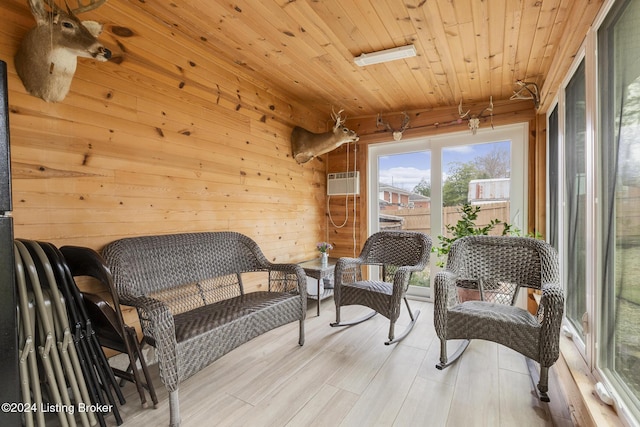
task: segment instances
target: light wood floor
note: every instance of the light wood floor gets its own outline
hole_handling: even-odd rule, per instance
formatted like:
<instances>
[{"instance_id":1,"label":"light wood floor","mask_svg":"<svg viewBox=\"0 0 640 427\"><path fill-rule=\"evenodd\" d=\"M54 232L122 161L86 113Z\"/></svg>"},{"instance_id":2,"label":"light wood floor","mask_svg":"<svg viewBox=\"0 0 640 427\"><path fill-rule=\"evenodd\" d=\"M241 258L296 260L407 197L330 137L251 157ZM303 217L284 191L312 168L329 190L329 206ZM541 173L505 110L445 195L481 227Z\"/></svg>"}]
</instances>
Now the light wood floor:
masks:
<instances>
[{"instance_id":1,"label":"light wood floor","mask_svg":"<svg viewBox=\"0 0 640 427\"><path fill-rule=\"evenodd\" d=\"M544 404L538 400L523 357L507 348L483 341L473 341L461 359L447 370L440 371L435 368L440 346L433 327L433 306L430 302L411 301L412 307L422 311L416 326L409 336L397 345L383 345L388 333L388 320L379 315L361 325L345 328L330 328L329 323L334 320L335 307L331 299L322 302L320 317L316 316L316 304L310 301L306 327L306 344L298 347L297 323L284 326L261 336L233 351L180 385L182 427L203 426L435 426L469 427L476 426L572 426L570 414L553 368L550 373L550 404ZM120 407L125 426L168 426L169 413L167 393L159 379L156 365L151 367L160 401L156 408L143 408L132 384L125 385L126 404ZM342 319L355 318L368 310L361 307L346 307ZM405 312L396 331L402 331L408 317ZM110 426L117 425L110 414L107 419Z\"/></svg>"}]
</instances>

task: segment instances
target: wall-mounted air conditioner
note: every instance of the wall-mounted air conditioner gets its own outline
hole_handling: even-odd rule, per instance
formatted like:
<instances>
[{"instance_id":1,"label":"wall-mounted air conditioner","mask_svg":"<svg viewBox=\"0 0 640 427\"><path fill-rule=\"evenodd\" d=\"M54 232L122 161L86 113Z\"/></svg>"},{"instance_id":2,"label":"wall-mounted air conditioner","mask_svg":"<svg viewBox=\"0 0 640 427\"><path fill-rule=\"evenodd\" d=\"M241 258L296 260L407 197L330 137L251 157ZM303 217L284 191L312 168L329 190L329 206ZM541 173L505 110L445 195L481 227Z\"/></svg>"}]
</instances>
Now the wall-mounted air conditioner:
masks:
<instances>
[{"instance_id":1,"label":"wall-mounted air conditioner","mask_svg":"<svg viewBox=\"0 0 640 427\"><path fill-rule=\"evenodd\" d=\"M353 172L349 172L329 173L327 176L327 195L359 195L359 171L355 171Z\"/></svg>"}]
</instances>

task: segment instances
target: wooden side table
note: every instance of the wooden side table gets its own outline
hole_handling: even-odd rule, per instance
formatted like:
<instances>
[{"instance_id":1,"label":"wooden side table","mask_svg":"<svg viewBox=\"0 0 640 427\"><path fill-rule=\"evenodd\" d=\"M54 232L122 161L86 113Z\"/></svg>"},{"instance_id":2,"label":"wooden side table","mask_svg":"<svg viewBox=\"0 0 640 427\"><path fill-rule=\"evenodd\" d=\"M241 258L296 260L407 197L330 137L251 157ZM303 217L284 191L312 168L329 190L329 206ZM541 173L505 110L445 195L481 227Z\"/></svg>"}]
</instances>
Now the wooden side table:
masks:
<instances>
[{"instance_id":1,"label":"wooden side table","mask_svg":"<svg viewBox=\"0 0 640 427\"><path fill-rule=\"evenodd\" d=\"M317 291L316 295L307 295L308 300L309 299L317 300L317 315L320 316L320 301L333 295L333 288L325 289L320 295L320 284L322 279L333 276L335 266L339 258L329 258L327 264L324 266L319 258L314 259L298 263L304 270L307 276L317 279Z\"/></svg>"}]
</instances>

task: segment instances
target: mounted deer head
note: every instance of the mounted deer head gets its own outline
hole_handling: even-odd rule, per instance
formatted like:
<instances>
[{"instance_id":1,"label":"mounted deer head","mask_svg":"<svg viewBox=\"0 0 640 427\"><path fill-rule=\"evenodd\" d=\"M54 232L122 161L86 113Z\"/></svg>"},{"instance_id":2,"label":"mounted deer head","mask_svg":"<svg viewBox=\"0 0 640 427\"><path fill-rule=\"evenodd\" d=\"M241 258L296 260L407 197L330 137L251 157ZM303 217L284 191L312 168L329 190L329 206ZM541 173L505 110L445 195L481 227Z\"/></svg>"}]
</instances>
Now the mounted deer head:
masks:
<instances>
[{"instance_id":1,"label":"mounted deer head","mask_svg":"<svg viewBox=\"0 0 640 427\"><path fill-rule=\"evenodd\" d=\"M387 130L391 131L395 141L400 141L403 135L403 132L407 129L409 125L410 119L409 115L406 114L406 112L403 112L404 117L403 122L399 130L394 130L388 122L383 121L381 116L382 115L378 114L376 122L376 127L385 126Z\"/></svg>"},{"instance_id":2,"label":"mounted deer head","mask_svg":"<svg viewBox=\"0 0 640 427\"><path fill-rule=\"evenodd\" d=\"M331 151L345 143L350 142L356 142L360 139L355 132L343 126L346 119L341 119L340 115L343 110L341 110L336 114L332 109L332 117L335 122L333 129L329 132L318 134L308 131L300 127L294 127L291 135L292 151L295 161L300 164L305 163L313 158Z\"/></svg>"},{"instance_id":3,"label":"mounted deer head","mask_svg":"<svg viewBox=\"0 0 640 427\"><path fill-rule=\"evenodd\" d=\"M58 7L53 0L45 0L51 11L45 10L43 0L27 0L37 25L26 34L15 57L16 70L24 85L29 93L48 102L62 101L68 92L77 64L77 57L93 58L99 61L106 61L111 58L111 52L96 39L102 31L102 25L93 21L81 21L74 15L96 9L107 0L90 0L85 6L81 0L77 0L78 7L72 10L68 5L66 11Z\"/></svg>"}]
</instances>

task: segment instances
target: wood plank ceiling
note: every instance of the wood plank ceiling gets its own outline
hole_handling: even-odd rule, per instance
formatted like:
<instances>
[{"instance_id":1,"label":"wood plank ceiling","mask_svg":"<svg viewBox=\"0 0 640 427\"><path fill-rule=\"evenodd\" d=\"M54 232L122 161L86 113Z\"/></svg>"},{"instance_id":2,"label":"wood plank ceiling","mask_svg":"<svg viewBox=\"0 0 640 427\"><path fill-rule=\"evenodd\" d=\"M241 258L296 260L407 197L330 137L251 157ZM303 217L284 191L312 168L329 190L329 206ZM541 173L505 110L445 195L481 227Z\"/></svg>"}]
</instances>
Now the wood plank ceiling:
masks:
<instances>
[{"instance_id":1,"label":"wood plank ceiling","mask_svg":"<svg viewBox=\"0 0 640 427\"><path fill-rule=\"evenodd\" d=\"M145 13L193 39L195 43L237 68L264 89L274 88L318 111L328 113L333 105L353 117L450 106L464 104L508 100L519 88L517 81L534 82L543 91L542 102L548 102L555 89L544 86L549 75L556 80L562 76L551 64L557 54L570 61L602 1L587 0L235 0L130 0ZM381 64L359 67L352 60L360 54L414 43L418 53L417 57Z\"/></svg>"}]
</instances>

